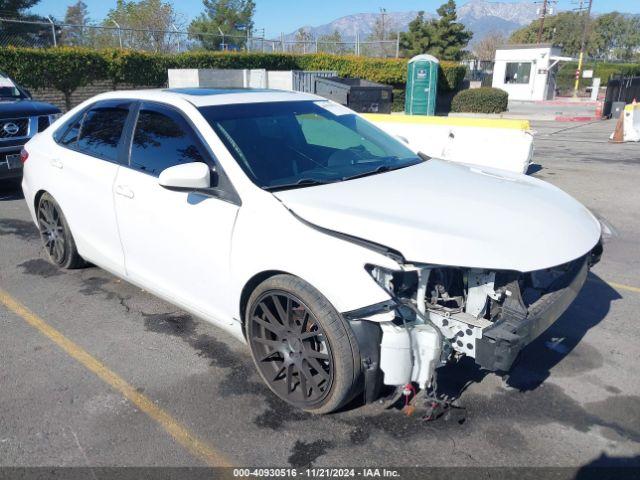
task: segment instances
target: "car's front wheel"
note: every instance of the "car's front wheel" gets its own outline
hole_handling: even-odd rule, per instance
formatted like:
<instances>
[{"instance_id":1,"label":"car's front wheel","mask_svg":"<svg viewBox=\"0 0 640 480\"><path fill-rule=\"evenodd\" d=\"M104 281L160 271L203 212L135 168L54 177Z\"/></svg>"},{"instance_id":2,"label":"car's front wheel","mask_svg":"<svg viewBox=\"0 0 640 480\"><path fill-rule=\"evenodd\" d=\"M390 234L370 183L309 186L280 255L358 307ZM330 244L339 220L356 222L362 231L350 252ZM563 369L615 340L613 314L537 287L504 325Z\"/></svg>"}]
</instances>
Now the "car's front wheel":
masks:
<instances>
[{"instance_id":1,"label":"car's front wheel","mask_svg":"<svg viewBox=\"0 0 640 480\"><path fill-rule=\"evenodd\" d=\"M358 375L360 362L357 344L350 327L330 303L318 290L299 278L289 275L276 275L261 283L251 295L246 312L246 332L253 359L262 378L276 395L294 406L313 413L327 413L339 408L352 398Z\"/></svg>"},{"instance_id":2,"label":"car's front wheel","mask_svg":"<svg viewBox=\"0 0 640 480\"><path fill-rule=\"evenodd\" d=\"M39 197L37 208L37 220L40 233L46 252L51 262L62 268L68 269L79 268L86 265L85 261L81 257L78 252L71 231L59 205L49 193L45 192Z\"/></svg>"}]
</instances>

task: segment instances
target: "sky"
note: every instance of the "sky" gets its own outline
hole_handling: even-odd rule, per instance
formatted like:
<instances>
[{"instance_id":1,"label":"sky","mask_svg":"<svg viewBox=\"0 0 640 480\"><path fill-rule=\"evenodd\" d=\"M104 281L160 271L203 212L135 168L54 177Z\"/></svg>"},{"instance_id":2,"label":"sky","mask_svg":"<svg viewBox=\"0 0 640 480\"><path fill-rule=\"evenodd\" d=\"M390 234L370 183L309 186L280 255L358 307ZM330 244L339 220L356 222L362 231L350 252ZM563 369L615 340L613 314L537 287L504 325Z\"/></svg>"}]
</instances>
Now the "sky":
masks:
<instances>
[{"instance_id":1,"label":"sky","mask_svg":"<svg viewBox=\"0 0 640 480\"><path fill-rule=\"evenodd\" d=\"M256 0L255 28L259 29L264 28L268 37L278 36L280 32L289 33L304 25L322 25L340 17L356 13L369 12L378 12L380 8L386 8L388 12L397 11L424 10L433 13L445 0L405 0L399 1L379 0L299 0ZM593 0L593 12L603 13L616 10L628 13L640 13L640 0ZM52 15L59 20L63 18L68 5L75 3L75 0L41 0L39 4L31 10L40 15ZM187 23L203 10L202 0L173 0L176 10L182 14ZM99 22L111 8L115 7L116 0L83 0L88 6L91 20ZM576 8L577 0L559 0L558 9L569 10ZM459 0L458 4L465 4L465 0Z\"/></svg>"}]
</instances>

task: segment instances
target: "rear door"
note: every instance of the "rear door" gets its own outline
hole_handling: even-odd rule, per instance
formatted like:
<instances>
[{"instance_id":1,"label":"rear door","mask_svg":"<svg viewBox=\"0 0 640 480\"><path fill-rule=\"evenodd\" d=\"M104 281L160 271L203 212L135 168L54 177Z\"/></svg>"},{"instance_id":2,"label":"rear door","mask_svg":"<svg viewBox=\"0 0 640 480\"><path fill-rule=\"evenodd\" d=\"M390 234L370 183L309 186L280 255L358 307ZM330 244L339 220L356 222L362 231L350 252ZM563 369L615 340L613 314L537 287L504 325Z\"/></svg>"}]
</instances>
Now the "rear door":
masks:
<instances>
[{"instance_id":1,"label":"rear door","mask_svg":"<svg viewBox=\"0 0 640 480\"><path fill-rule=\"evenodd\" d=\"M51 175L58 179L55 183L57 190L52 193L60 205L67 218L79 251L82 256L104 268L118 274L124 274L124 258L119 237L113 201L113 187L120 163L126 156L123 133L128 119L132 102L120 100L98 101L72 120L66 127L56 132L54 137L59 147L49 154L49 167Z\"/></svg>"},{"instance_id":2,"label":"rear door","mask_svg":"<svg viewBox=\"0 0 640 480\"><path fill-rule=\"evenodd\" d=\"M158 176L166 168L183 163L203 162L216 167L218 177L223 175L210 152L188 120L177 109L159 104L141 103L130 140L130 165L119 170L115 184L115 204L128 277L151 290L212 320L232 323L229 314L229 263L232 231L238 209L236 203L200 194L167 190L158 184Z\"/></svg>"}]
</instances>

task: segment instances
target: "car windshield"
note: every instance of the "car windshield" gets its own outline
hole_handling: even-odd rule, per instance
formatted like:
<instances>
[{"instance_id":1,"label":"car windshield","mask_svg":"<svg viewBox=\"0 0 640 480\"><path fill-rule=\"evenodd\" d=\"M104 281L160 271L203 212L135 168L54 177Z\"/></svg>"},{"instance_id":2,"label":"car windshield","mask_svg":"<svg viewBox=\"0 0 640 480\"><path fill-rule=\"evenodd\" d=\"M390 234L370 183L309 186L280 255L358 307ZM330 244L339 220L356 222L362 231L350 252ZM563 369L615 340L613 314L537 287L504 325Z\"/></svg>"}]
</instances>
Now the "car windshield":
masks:
<instances>
[{"instance_id":1,"label":"car windshield","mask_svg":"<svg viewBox=\"0 0 640 480\"><path fill-rule=\"evenodd\" d=\"M245 172L257 186L269 190L280 190L343 181L363 176L377 174L419 163L424 161L402 143L340 105L327 101L296 101L288 102L254 103L200 107L201 112Z\"/></svg>"},{"instance_id":2,"label":"car windshield","mask_svg":"<svg viewBox=\"0 0 640 480\"><path fill-rule=\"evenodd\" d=\"M19 99L26 98L24 94L10 78L3 74L0 74L0 99Z\"/></svg>"}]
</instances>

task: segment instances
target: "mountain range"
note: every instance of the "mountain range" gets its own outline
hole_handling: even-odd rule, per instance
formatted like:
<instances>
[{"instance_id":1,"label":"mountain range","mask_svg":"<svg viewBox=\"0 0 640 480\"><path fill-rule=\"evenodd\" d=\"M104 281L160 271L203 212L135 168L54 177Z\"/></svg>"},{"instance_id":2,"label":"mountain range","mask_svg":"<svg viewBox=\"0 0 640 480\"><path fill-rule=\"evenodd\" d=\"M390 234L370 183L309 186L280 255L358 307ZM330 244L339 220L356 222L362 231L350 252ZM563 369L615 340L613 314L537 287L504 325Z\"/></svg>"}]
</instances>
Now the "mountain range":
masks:
<instances>
[{"instance_id":1,"label":"mountain range","mask_svg":"<svg viewBox=\"0 0 640 480\"><path fill-rule=\"evenodd\" d=\"M458 20L474 33L472 43L478 41L491 32L496 31L508 35L517 29L528 24L538 16L537 12L540 7L532 2L491 2L483 0L471 0L457 7ZM344 41L354 41L357 32L362 42L372 33L377 20L381 18L380 13L359 13L342 17L324 25L314 26L306 25L300 27L310 34L314 38L338 31ZM408 24L418 15L417 11L387 12L385 18L386 30L392 32L404 31L408 30ZM296 32L285 35L285 40L295 41ZM432 18L436 16L435 12L425 12L425 18Z\"/></svg>"}]
</instances>

